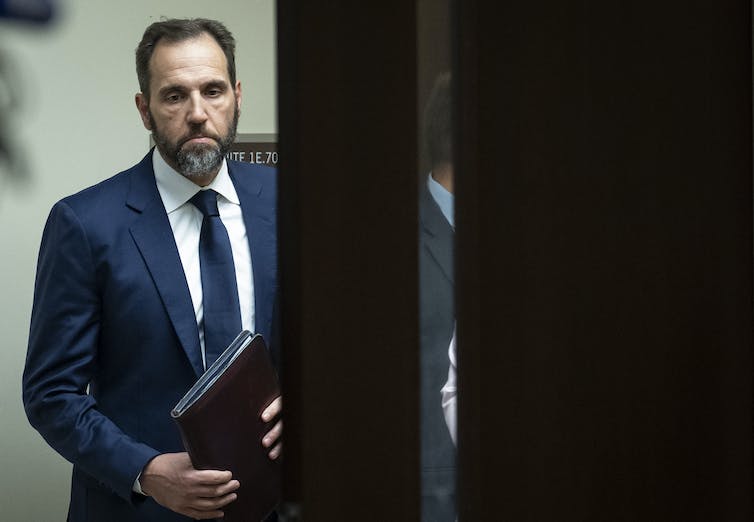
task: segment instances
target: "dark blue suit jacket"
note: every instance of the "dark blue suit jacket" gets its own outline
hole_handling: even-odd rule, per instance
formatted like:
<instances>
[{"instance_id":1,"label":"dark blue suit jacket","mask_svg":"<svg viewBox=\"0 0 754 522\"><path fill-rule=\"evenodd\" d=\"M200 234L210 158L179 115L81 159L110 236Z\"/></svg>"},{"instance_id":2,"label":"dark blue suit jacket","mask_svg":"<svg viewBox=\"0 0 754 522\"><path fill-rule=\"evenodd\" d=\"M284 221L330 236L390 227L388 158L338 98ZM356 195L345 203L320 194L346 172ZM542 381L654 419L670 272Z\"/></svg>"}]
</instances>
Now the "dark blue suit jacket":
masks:
<instances>
[{"instance_id":1,"label":"dark blue suit jacket","mask_svg":"<svg viewBox=\"0 0 754 522\"><path fill-rule=\"evenodd\" d=\"M23 399L29 420L53 448L74 464L69 515L70 521L188 521L153 502L131 492L134 481L147 462L159 453L183 451L181 439L169 412L203 371L198 331L190 295L171 228L155 183L150 153L136 166L55 204L46 223L39 256L27 359L23 381ZM275 351L277 287L275 170L265 167L228 161L229 172L240 200L252 256L257 329Z\"/></svg>"}]
</instances>

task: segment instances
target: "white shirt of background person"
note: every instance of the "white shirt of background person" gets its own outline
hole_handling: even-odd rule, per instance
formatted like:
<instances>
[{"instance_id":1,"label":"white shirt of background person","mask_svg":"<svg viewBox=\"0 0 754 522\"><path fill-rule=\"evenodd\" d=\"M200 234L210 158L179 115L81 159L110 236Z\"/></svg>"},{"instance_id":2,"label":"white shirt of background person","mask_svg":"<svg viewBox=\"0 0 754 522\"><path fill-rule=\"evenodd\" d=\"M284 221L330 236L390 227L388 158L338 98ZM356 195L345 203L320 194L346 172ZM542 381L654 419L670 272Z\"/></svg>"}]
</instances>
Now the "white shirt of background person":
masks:
<instances>
[{"instance_id":1,"label":"white shirt of background person","mask_svg":"<svg viewBox=\"0 0 754 522\"><path fill-rule=\"evenodd\" d=\"M445 419L447 425L454 444L457 444L457 417L456 413L457 401L456 362L456 335L455 330L449 345L448 354L450 363L449 365L448 380L441 390L442 400L442 406Z\"/></svg>"}]
</instances>

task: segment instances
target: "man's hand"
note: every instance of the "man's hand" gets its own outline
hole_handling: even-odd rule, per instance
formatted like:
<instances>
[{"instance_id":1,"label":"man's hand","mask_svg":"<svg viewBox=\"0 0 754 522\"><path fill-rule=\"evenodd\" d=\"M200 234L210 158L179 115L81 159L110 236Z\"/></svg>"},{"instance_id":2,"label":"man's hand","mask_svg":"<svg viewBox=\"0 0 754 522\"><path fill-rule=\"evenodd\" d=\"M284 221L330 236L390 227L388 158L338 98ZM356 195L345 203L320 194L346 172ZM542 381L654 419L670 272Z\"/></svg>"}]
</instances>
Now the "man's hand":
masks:
<instances>
[{"instance_id":1,"label":"man's hand","mask_svg":"<svg viewBox=\"0 0 754 522\"><path fill-rule=\"evenodd\" d=\"M269 458L273 460L277 459L280 455L282 451L282 443L280 440L283 429L282 419L278 421L267 433L263 438L262 443L265 448L272 448L268 454ZM264 422L269 422L279 415L282 410L282 399L279 395L262 413L261 417Z\"/></svg>"},{"instance_id":2,"label":"man's hand","mask_svg":"<svg viewBox=\"0 0 754 522\"><path fill-rule=\"evenodd\" d=\"M158 455L145 466L139 481L143 492L152 497L155 501L173 511L197 519L210 519L223 517L222 508L237 498L235 491L240 485L237 480L232 480L231 471L207 470L194 470L187 452Z\"/></svg>"}]
</instances>

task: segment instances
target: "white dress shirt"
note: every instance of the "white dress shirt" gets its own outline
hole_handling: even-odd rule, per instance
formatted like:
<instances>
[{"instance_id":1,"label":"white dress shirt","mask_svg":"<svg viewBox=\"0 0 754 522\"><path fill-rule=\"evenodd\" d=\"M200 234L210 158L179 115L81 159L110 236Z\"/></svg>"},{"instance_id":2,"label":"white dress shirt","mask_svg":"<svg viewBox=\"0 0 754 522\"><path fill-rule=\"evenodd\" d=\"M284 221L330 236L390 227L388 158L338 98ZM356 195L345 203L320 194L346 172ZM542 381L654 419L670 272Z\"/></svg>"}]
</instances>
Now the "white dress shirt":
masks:
<instances>
[{"instance_id":1,"label":"white dress shirt","mask_svg":"<svg viewBox=\"0 0 754 522\"><path fill-rule=\"evenodd\" d=\"M456 337L455 330L448 349L449 363L450 361L448 379L441 391L443 412L453 443L457 445L457 399L456 366Z\"/></svg>"},{"instance_id":2,"label":"white dress shirt","mask_svg":"<svg viewBox=\"0 0 754 522\"><path fill-rule=\"evenodd\" d=\"M199 252L199 241L203 215L189 200L201 190L213 189L218 193L218 208L220 217L228 232L235 268L238 291L242 328L254 332L255 320L253 277L249 244L238 195L228 173L227 164L224 159L217 177L206 187L200 187L177 172L169 166L155 147L153 155L153 165L157 187L171 226L191 296L199 332L203 363L206 369L204 344L202 291Z\"/></svg>"}]
</instances>

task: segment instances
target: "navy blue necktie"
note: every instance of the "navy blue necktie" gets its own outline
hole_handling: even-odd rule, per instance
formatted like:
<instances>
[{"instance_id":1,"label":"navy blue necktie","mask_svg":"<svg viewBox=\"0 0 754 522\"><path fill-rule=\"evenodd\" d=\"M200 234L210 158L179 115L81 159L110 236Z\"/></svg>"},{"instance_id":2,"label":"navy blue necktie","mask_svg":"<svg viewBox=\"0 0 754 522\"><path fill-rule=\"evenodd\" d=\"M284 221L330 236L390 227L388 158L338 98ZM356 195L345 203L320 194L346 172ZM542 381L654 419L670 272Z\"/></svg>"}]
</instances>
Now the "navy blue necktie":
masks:
<instances>
[{"instance_id":1,"label":"navy blue necktie","mask_svg":"<svg viewBox=\"0 0 754 522\"><path fill-rule=\"evenodd\" d=\"M190 200L203 214L199 245L200 266L203 298L203 319L206 366L208 368L241 331L241 318L235 270L230 242L227 231L220 218L217 203L217 193L213 190L205 190L199 192Z\"/></svg>"}]
</instances>

